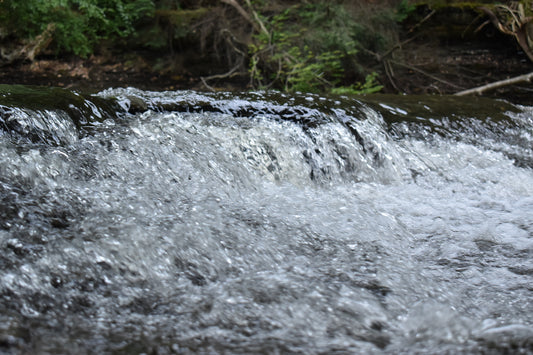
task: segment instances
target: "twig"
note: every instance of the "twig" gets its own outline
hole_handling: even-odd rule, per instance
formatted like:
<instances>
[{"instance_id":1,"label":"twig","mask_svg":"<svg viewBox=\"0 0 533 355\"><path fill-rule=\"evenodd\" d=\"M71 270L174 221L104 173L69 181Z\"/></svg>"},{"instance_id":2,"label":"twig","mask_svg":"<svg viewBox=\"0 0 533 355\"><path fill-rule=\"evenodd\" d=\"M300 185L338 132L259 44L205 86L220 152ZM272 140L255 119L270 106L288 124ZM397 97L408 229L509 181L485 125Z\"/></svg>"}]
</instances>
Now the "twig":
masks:
<instances>
[{"instance_id":1,"label":"twig","mask_svg":"<svg viewBox=\"0 0 533 355\"><path fill-rule=\"evenodd\" d=\"M246 12L239 3L235 0L220 0L220 1L229 5L235 8L239 13L242 16L255 28L257 29L258 24L253 21L248 12Z\"/></svg>"},{"instance_id":2,"label":"twig","mask_svg":"<svg viewBox=\"0 0 533 355\"><path fill-rule=\"evenodd\" d=\"M235 42L241 45L245 46L247 45L243 42L239 41L236 37L231 31L226 28L225 28L220 31L221 34L226 34L231 40L226 43L229 43L230 44L234 51L241 55L242 57L246 57L247 54L241 50L236 47L233 42Z\"/></svg>"},{"instance_id":3,"label":"twig","mask_svg":"<svg viewBox=\"0 0 533 355\"><path fill-rule=\"evenodd\" d=\"M257 12L254 10L250 0L245 0L245 1L252 12L254 18L259 25L259 26L264 33L265 34L266 34L268 38L270 38L270 34L268 30L266 28L263 22L259 17Z\"/></svg>"},{"instance_id":4,"label":"twig","mask_svg":"<svg viewBox=\"0 0 533 355\"><path fill-rule=\"evenodd\" d=\"M383 61L383 63L387 77L388 77L389 81L394 88L397 92L401 92L403 90L400 90L393 79L394 77L393 68L392 70L391 65L389 61L387 60L385 61Z\"/></svg>"},{"instance_id":5,"label":"twig","mask_svg":"<svg viewBox=\"0 0 533 355\"><path fill-rule=\"evenodd\" d=\"M207 77L200 77L201 80L204 85L207 88L211 91L216 91L214 88L207 84L207 80L218 79L222 79L227 78L233 76L236 71L242 64L242 59L238 64L229 71L227 73L221 74L212 75Z\"/></svg>"},{"instance_id":6,"label":"twig","mask_svg":"<svg viewBox=\"0 0 533 355\"><path fill-rule=\"evenodd\" d=\"M521 15L519 19L512 9L506 6L502 5L495 5L498 7L508 11L513 18L512 26L511 30L502 25L502 24L497 17L491 10L486 7L479 7L489 18L495 27L503 33L510 35L513 35L522 49L531 61L533 61L533 53L529 46L529 41L527 30L527 24L533 21L533 17L526 17Z\"/></svg>"},{"instance_id":7,"label":"twig","mask_svg":"<svg viewBox=\"0 0 533 355\"><path fill-rule=\"evenodd\" d=\"M525 82L529 82L533 80L533 72L528 74L527 74L507 79L495 82L478 87L458 92L453 95L459 96L463 96L473 94L481 94L486 91L506 86L518 83Z\"/></svg>"},{"instance_id":8,"label":"twig","mask_svg":"<svg viewBox=\"0 0 533 355\"><path fill-rule=\"evenodd\" d=\"M207 83L203 77L200 77L201 80L205 87L209 90L213 92L217 91L214 88L207 84Z\"/></svg>"},{"instance_id":9,"label":"twig","mask_svg":"<svg viewBox=\"0 0 533 355\"><path fill-rule=\"evenodd\" d=\"M264 24L260 19L257 13L253 8L251 3L249 0L245 0L251 11L254 18L253 19L247 11L235 0L220 0L220 1L229 5L233 7L253 26L255 30L259 32L264 32L270 39L270 34L266 28Z\"/></svg>"},{"instance_id":10,"label":"twig","mask_svg":"<svg viewBox=\"0 0 533 355\"><path fill-rule=\"evenodd\" d=\"M434 9L420 21L415 25L410 28L408 32L409 33L413 32L416 28L420 26L436 13L436 9L435 11Z\"/></svg>"},{"instance_id":11,"label":"twig","mask_svg":"<svg viewBox=\"0 0 533 355\"><path fill-rule=\"evenodd\" d=\"M409 38L403 41L396 44L391 48L383 54L374 53L379 62L380 61L384 58L387 57L397 49L403 47L401 46L405 45L414 40L419 36L417 35L414 36ZM370 51L366 50L369 52L372 52Z\"/></svg>"},{"instance_id":12,"label":"twig","mask_svg":"<svg viewBox=\"0 0 533 355\"><path fill-rule=\"evenodd\" d=\"M242 65L242 61L239 61L239 63L229 71L227 73L221 74L217 74L206 77L202 77L202 80L222 79L224 78L231 77L234 72Z\"/></svg>"},{"instance_id":13,"label":"twig","mask_svg":"<svg viewBox=\"0 0 533 355\"><path fill-rule=\"evenodd\" d=\"M395 64L418 72L433 79L443 83L450 86L457 88L461 88L460 86L439 78L433 75L415 67L410 65L391 60L390 62L394 63Z\"/></svg>"}]
</instances>

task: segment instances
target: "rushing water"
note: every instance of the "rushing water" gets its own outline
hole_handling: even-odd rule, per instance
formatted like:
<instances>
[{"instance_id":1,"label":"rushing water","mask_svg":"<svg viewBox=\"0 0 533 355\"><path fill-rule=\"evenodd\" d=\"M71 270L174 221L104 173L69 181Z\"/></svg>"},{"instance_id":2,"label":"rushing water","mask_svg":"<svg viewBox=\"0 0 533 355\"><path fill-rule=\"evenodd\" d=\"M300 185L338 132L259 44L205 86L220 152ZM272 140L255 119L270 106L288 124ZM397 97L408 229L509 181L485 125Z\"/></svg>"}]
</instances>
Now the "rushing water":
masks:
<instances>
[{"instance_id":1,"label":"rushing water","mask_svg":"<svg viewBox=\"0 0 533 355\"><path fill-rule=\"evenodd\" d=\"M327 98L311 95L286 96L272 93L232 94L203 94L192 92L145 92L133 89L110 89L93 96L31 88L3 87L0 99L0 354L135 353L282 354L286 353L323 354L522 354L533 352L533 109L494 101L399 97Z\"/></svg>"}]
</instances>

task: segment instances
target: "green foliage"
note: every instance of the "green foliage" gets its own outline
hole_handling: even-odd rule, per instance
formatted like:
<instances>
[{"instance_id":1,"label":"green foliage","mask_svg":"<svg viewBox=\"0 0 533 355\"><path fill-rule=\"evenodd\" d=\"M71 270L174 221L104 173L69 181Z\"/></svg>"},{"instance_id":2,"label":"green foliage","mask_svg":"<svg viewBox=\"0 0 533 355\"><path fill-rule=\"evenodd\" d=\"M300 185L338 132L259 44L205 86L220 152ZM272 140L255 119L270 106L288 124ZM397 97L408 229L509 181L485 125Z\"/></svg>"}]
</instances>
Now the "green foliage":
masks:
<instances>
[{"instance_id":1,"label":"green foliage","mask_svg":"<svg viewBox=\"0 0 533 355\"><path fill-rule=\"evenodd\" d=\"M359 83L353 84L347 87L344 86L331 89L331 93L335 94L344 95L346 94L353 95L369 94L379 92L384 87L376 82L377 76L377 72L372 73L367 75L364 83Z\"/></svg>"},{"instance_id":2,"label":"green foliage","mask_svg":"<svg viewBox=\"0 0 533 355\"><path fill-rule=\"evenodd\" d=\"M408 0L401 0L397 7L395 19L397 22L401 22L405 20L411 13L415 11L416 7L414 4L410 4Z\"/></svg>"},{"instance_id":3,"label":"green foliage","mask_svg":"<svg viewBox=\"0 0 533 355\"><path fill-rule=\"evenodd\" d=\"M125 37L134 33L134 25L137 20L153 12L154 6L152 0L26 0L22 1L16 0L2 0L0 4L0 19L2 23L3 33L9 33L19 38L32 38L43 32L50 23L55 24L54 43L57 52L66 52L84 56L92 53L94 46L99 40L109 38L113 36Z\"/></svg>"},{"instance_id":4,"label":"green foliage","mask_svg":"<svg viewBox=\"0 0 533 355\"><path fill-rule=\"evenodd\" d=\"M301 54L298 47L293 47L290 53L293 61L287 66L286 83L285 89L289 91L314 92L322 91L324 87L330 87L334 85L342 74L343 70L340 59L341 55L339 51L327 52L315 55L306 47L307 53L305 56Z\"/></svg>"},{"instance_id":5,"label":"green foliage","mask_svg":"<svg viewBox=\"0 0 533 355\"><path fill-rule=\"evenodd\" d=\"M368 65L398 42L398 23L404 20L415 8L406 0L366 1L337 0L333 1L307 0L278 1L256 0L236 0L242 11L234 11L239 7L217 0L0 0L0 38L19 46L41 34L47 29L53 29L53 41L48 48L55 50L57 55L68 53L84 56L91 55L102 41L117 43L120 38L135 36L138 47L157 51L194 50L227 62L235 69L247 59L252 87L279 89L289 91L353 93L370 93L380 89L376 66Z\"/></svg>"},{"instance_id":6,"label":"green foliage","mask_svg":"<svg viewBox=\"0 0 533 355\"><path fill-rule=\"evenodd\" d=\"M379 91L382 87L377 82L377 74L361 66L360 55L366 55L388 49L396 40L392 34L397 34L397 23L403 20L413 8L406 0L401 0L394 6L384 6L374 9L369 9L358 3L343 1L330 2L308 1L272 13L269 17L259 16L268 29L269 34L262 32L255 35L249 49L251 60L250 72L254 86L265 88L275 87L288 91L304 91L309 92L330 91L337 87L345 92L364 93ZM272 11L266 3L262 6L255 2L257 13L268 13ZM339 86L346 82L353 82L353 78L363 78L365 82L347 86Z\"/></svg>"}]
</instances>

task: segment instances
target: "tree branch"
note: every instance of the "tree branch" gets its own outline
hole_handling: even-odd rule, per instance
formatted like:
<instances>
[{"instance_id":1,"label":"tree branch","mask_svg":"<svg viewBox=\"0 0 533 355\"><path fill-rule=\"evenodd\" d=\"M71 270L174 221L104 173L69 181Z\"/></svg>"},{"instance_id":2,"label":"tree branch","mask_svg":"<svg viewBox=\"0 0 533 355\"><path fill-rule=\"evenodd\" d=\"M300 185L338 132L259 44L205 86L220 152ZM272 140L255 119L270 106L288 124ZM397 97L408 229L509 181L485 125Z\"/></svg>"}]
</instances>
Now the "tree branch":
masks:
<instances>
[{"instance_id":1,"label":"tree branch","mask_svg":"<svg viewBox=\"0 0 533 355\"><path fill-rule=\"evenodd\" d=\"M253 18L250 15L236 0L220 0L220 1L233 7L238 11L240 15L252 25L256 31L265 33L269 38L270 35L264 24L260 19L256 11L254 11L251 3L249 0L245 0L247 4L252 12Z\"/></svg>"},{"instance_id":2,"label":"tree branch","mask_svg":"<svg viewBox=\"0 0 533 355\"><path fill-rule=\"evenodd\" d=\"M388 60L392 63L420 73L433 79L440 82L455 88L461 88L461 87L455 84L445 80L439 78L431 74L413 66L407 64L392 60Z\"/></svg>"},{"instance_id":3,"label":"tree branch","mask_svg":"<svg viewBox=\"0 0 533 355\"><path fill-rule=\"evenodd\" d=\"M239 13L242 16L251 24L255 27L256 29L257 25L252 19L248 13L248 12L245 11L236 0L220 0L220 1L229 5L235 8Z\"/></svg>"},{"instance_id":4,"label":"tree branch","mask_svg":"<svg viewBox=\"0 0 533 355\"><path fill-rule=\"evenodd\" d=\"M245 0L253 15L256 22L259 26L262 32L269 38L270 38L270 34L266 28L264 24L259 17L257 13L253 8L250 0Z\"/></svg>"},{"instance_id":5,"label":"tree branch","mask_svg":"<svg viewBox=\"0 0 533 355\"><path fill-rule=\"evenodd\" d=\"M528 74L527 74L495 82L489 84L474 88L458 92L453 95L460 96L464 96L472 94L481 94L486 91L523 82L529 82L533 80L533 72Z\"/></svg>"},{"instance_id":6,"label":"tree branch","mask_svg":"<svg viewBox=\"0 0 533 355\"><path fill-rule=\"evenodd\" d=\"M23 46L15 49L9 52L3 47L0 50L0 57L8 64L21 59L25 59L33 61L38 54L45 49L46 49L53 39L53 34L56 27L54 23L50 23L44 31L33 39Z\"/></svg>"},{"instance_id":7,"label":"tree branch","mask_svg":"<svg viewBox=\"0 0 533 355\"><path fill-rule=\"evenodd\" d=\"M202 80L222 79L225 78L232 77L235 72L242 66L242 60L240 60L237 64L236 66L235 66L229 71L227 73L221 74L212 75L207 77L201 77Z\"/></svg>"},{"instance_id":8,"label":"tree branch","mask_svg":"<svg viewBox=\"0 0 533 355\"><path fill-rule=\"evenodd\" d=\"M491 10L486 7L479 7L489 18L495 27L503 33L514 36L522 49L531 61L533 62L533 54L529 46L528 41L527 24L533 21L533 17L527 17L523 16L523 12L524 11L520 12L520 17L517 16L512 9L506 6L501 5L497 7L507 10L512 17L514 21L512 24L511 29L506 28L499 20L495 14Z\"/></svg>"}]
</instances>

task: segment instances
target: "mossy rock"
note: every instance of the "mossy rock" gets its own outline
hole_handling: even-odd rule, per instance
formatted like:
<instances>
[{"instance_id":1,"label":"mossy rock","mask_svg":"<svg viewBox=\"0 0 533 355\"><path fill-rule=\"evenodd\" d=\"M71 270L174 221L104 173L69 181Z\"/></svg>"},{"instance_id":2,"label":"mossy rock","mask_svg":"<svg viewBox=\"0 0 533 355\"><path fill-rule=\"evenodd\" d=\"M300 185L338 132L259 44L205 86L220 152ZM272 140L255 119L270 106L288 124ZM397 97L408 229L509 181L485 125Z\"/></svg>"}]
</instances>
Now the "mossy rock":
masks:
<instances>
[{"instance_id":1,"label":"mossy rock","mask_svg":"<svg viewBox=\"0 0 533 355\"><path fill-rule=\"evenodd\" d=\"M0 106L37 111L65 111L78 127L93 122L102 121L109 117L115 117L116 113L119 108L115 102L90 95L86 95L73 91L56 87L48 87L17 85L10 85L0 84Z\"/></svg>"}]
</instances>

